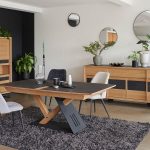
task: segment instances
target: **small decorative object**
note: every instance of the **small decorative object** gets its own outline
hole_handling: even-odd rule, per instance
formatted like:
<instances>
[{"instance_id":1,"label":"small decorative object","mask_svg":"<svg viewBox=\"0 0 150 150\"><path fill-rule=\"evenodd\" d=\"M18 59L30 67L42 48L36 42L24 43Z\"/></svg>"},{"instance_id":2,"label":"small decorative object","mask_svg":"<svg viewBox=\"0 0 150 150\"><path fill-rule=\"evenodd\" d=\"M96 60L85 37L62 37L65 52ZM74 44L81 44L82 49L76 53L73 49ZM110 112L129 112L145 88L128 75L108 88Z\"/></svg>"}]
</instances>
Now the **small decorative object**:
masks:
<instances>
[{"instance_id":1,"label":"small decorative object","mask_svg":"<svg viewBox=\"0 0 150 150\"><path fill-rule=\"evenodd\" d=\"M7 38L11 37L11 33L5 28L0 26L0 37L7 37Z\"/></svg>"},{"instance_id":2,"label":"small decorative object","mask_svg":"<svg viewBox=\"0 0 150 150\"><path fill-rule=\"evenodd\" d=\"M45 78L44 77L43 70L43 66L42 65L38 65L38 72L35 78L37 82L37 84L43 84Z\"/></svg>"},{"instance_id":3,"label":"small decorative object","mask_svg":"<svg viewBox=\"0 0 150 150\"><path fill-rule=\"evenodd\" d=\"M140 55L140 62L142 67L147 67L149 63L149 49L150 35L145 36L147 37L147 40L141 40L136 44L142 44L142 51L139 51Z\"/></svg>"},{"instance_id":4,"label":"small decorative object","mask_svg":"<svg viewBox=\"0 0 150 150\"><path fill-rule=\"evenodd\" d=\"M79 25L78 24L80 23L80 16L76 13L71 13L68 18L68 23L71 27L75 27Z\"/></svg>"},{"instance_id":5,"label":"small decorative object","mask_svg":"<svg viewBox=\"0 0 150 150\"><path fill-rule=\"evenodd\" d=\"M101 55L102 51L109 47L114 45L114 42L111 42L105 43L102 47L98 41L96 41L91 43L90 42L89 46L83 46L84 50L87 52L92 53L90 54L94 55L93 59L94 65L101 65L102 63L102 59L100 55Z\"/></svg>"},{"instance_id":6,"label":"small decorative object","mask_svg":"<svg viewBox=\"0 0 150 150\"><path fill-rule=\"evenodd\" d=\"M59 78L53 78L53 85L59 86L60 80Z\"/></svg>"},{"instance_id":7,"label":"small decorative object","mask_svg":"<svg viewBox=\"0 0 150 150\"><path fill-rule=\"evenodd\" d=\"M118 39L118 35L115 29L111 27L105 27L105 28L101 30L99 37L100 42L104 45L105 44L109 42L114 42L114 45L116 43Z\"/></svg>"},{"instance_id":8,"label":"small decorative object","mask_svg":"<svg viewBox=\"0 0 150 150\"><path fill-rule=\"evenodd\" d=\"M34 65L36 61L35 57L30 53L28 54L26 54L18 59L16 62L16 68L15 68L17 73L19 73L19 74L23 73L23 78L25 79L29 79L30 78L30 74L32 70L34 67Z\"/></svg>"},{"instance_id":9,"label":"small decorative object","mask_svg":"<svg viewBox=\"0 0 150 150\"><path fill-rule=\"evenodd\" d=\"M133 60L132 61L132 67L138 67L138 63L140 56L139 51L133 51L132 54L129 55L128 58L129 59Z\"/></svg>"},{"instance_id":10,"label":"small decorative object","mask_svg":"<svg viewBox=\"0 0 150 150\"><path fill-rule=\"evenodd\" d=\"M45 73L46 75L45 70L45 52L44 41L43 44L43 66L44 78L45 80Z\"/></svg>"},{"instance_id":11,"label":"small decorative object","mask_svg":"<svg viewBox=\"0 0 150 150\"><path fill-rule=\"evenodd\" d=\"M124 65L124 63L110 63L111 66L120 67Z\"/></svg>"},{"instance_id":12,"label":"small decorative object","mask_svg":"<svg viewBox=\"0 0 150 150\"><path fill-rule=\"evenodd\" d=\"M72 76L70 74L68 77L68 84L71 88L72 84Z\"/></svg>"},{"instance_id":13,"label":"small decorative object","mask_svg":"<svg viewBox=\"0 0 150 150\"><path fill-rule=\"evenodd\" d=\"M37 84L43 84L44 80L44 75L42 73L38 73L40 74L37 74L35 78L37 82Z\"/></svg>"}]
</instances>

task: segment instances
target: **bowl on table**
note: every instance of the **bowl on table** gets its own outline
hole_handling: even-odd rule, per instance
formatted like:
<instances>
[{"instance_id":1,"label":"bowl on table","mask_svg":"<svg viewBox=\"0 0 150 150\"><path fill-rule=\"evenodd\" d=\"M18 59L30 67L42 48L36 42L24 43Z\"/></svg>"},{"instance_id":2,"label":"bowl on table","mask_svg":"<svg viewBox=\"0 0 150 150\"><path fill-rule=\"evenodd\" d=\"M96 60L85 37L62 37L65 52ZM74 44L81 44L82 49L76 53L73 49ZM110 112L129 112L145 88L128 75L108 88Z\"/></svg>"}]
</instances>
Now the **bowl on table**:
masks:
<instances>
[{"instance_id":1,"label":"bowl on table","mask_svg":"<svg viewBox=\"0 0 150 150\"><path fill-rule=\"evenodd\" d=\"M120 67L124 65L124 63L110 63L111 66Z\"/></svg>"}]
</instances>

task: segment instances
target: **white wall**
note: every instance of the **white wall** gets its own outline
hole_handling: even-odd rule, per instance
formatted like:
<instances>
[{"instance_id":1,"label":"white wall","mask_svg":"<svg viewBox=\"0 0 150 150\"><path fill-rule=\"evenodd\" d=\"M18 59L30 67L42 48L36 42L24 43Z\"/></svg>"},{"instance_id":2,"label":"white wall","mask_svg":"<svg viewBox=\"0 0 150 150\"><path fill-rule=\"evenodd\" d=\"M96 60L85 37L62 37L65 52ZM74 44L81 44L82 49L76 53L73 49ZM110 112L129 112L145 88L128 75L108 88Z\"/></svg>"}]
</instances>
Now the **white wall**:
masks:
<instances>
[{"instance_id":1,"label":"white wall","mask_svg":"<svg viewBox=\"0 0 150 150\"><path fill-rule=\"evenodd\" d=\"M46 61L46 74L48 74L49 70L53 68L66 68L68 73L68 74L72 74L74 80L79 81L83 80L83 67L84 65L92 63L92 55L85 52L82 46L87 45L91 42L99 39L99 34L102 29L106 27L113 27L117 31L118 35L118 41L113 47L108 50L104 51L103 56L103 64L108 64L111 62L123 62L128 65L132 62L126 58L131 52L133 50L137 50L141 48L140 46L135 43L139 40L135 36L133 32L133 23L136 16L142 11L150 9L150 0L136 0L133 2L133 6L128 6L120 7L112 4L106 3L99 4L95 5L79 5L62 7L58 7L46 9L40 15L39 13L35 14L35 54L38 59L38 64L42 64L42 42L44 41L45 45ZM67 22L67 16L72 12L80 14L80 25L74 28L69 26Z\"/></svg>"}]
</instances>

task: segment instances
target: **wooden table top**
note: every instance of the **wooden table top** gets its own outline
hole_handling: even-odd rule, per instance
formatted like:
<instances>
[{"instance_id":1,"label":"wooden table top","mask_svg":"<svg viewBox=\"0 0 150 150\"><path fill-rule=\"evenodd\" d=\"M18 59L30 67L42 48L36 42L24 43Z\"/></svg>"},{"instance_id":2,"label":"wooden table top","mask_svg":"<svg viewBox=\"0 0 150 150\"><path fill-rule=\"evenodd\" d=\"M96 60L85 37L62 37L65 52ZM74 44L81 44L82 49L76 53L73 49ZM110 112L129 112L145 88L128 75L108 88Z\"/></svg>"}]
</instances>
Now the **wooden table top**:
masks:
<instances>
[{"instance_id":1,"label":"wooden table top","mask_svg":"<svg viewBox=\"0 0 150 150\"><path fill-rule=\"evenodd\" d=\"M50 96L66 98L75 99L79 99L83 100L89 98L90 98L90 96L97 94L114 87L116 85L106 84L91 83L77 82L73 82L73 84L74 88L64 88L60 87L57 89L52 86L52 82L51 81L45 82L47 83L41 84L42 85L37 84L36 80L32 79L28 80L26 80L18 81L10 83L4 85L7 91L8 90L10 92L22 93L26 94L37 95L46 96Z\"/></svg>"}]
</instances>

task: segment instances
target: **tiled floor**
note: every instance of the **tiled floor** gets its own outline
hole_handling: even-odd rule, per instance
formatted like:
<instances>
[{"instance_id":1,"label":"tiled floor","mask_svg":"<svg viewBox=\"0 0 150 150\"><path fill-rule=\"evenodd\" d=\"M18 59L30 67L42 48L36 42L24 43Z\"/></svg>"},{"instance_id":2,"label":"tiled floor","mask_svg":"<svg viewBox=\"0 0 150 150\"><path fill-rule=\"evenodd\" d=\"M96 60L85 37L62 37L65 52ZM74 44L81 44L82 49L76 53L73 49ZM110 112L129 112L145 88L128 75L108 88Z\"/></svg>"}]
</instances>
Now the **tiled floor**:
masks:
<instances>
[{"instance_id":1,"label":"tiled floor","mask_svg":"<svg viewBox=\"0 0 150 150\"><path fill-rule=\"evenodd\" d=\"M106 103L107 107L112 118L116 118L125 120L143 122L149 122L150 124L150 105L149 107L145 104L141 104L131 103L112 101L114 102L108 102ZM32 104L33 106L34 102L32 101L32 97L28 96L21 97L23 96L21 95L16 95L15 94L14 99L18 99L16 100L21 103L25 106L29 106ZM139 145L137 149L138 150L150 150L150 145L149 147L150 141L150 132ZM92 115L94 115L102 117L106 117L106 114L103 107L102 106L98 101L96 104L96 113ZM90 106L88 102L84 102L82 106L82 108L81 113L85 114L89 114L89 112ZM57 102L53 101L51 106L53 107L57 104L55 103ZM77 108L78 108L78 106L79 102L77 101L75 102L74 103ZM7 150L9 150L8 147Z\"/></svg>"}]
</instances>

